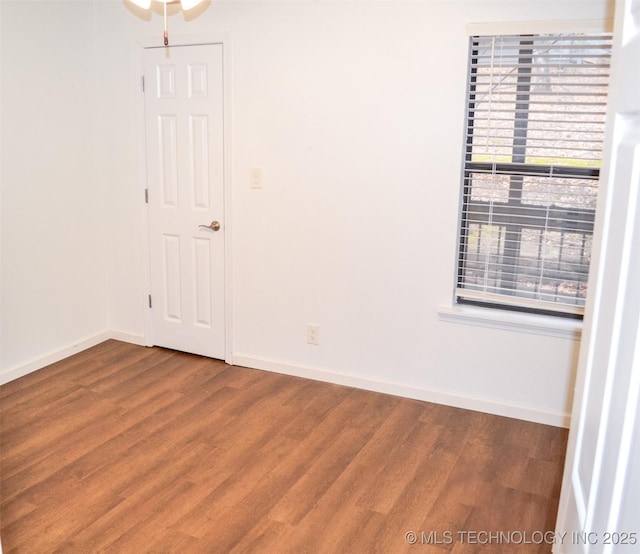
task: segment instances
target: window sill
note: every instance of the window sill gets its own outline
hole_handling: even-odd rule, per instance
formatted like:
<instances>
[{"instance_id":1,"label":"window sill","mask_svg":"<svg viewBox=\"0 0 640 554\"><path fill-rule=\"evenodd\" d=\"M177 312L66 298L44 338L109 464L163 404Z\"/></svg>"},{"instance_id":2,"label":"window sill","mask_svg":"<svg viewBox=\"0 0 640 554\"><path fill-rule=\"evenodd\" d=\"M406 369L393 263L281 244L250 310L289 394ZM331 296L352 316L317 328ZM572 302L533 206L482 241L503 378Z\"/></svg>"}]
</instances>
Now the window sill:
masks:
<instances>
[{"instance_id":1,"label":"window sill","mask_svg":"<svg viewBox=\"0 0 640 554\"><path fill-rule=\"evenodd\" d=\"M454 305L455 306L438 306L438 319L447 322L486 327L503 330L520 332L580 341L582 329L582 321L557 317L542 315L511 312L504 310L479 307Z\"/></svg>"}]
</instances>

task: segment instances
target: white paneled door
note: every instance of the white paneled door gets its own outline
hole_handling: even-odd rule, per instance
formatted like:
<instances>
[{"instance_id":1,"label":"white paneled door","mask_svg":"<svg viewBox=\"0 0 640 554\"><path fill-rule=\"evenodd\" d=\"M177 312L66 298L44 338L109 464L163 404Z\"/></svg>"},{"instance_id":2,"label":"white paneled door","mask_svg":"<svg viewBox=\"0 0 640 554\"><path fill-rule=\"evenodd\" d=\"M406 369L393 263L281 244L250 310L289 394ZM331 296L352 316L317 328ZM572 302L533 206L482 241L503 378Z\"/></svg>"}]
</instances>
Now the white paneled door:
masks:
<instances>
[{"instance_id":1,"label":"white paneled door","mask_svg":"<svg viewBox=\"0 0 640 554\"><path fill-rule=\"evenodd\" d=\"M225 238L223 168L223 61L221 44L144 49L144 82L150 269L151 337L153 344L183 351L221 359L225 359L224 290L224 254Z\"/></svg>"},{"instance_id":2,"label":"white paneled door","mask_svg":"<svg viewBox=\"0 0 640 554\"><path fill-rule=\"evenodd\" d=\"M609 143L605 174L599 193L593 264L580 356L578 377L558 519L558 535L563 534L553 551L563 554L616 554L640 552L640 291L640 102L640 4L637 0L618 0L616 9L615 46L613 54L608 113Z\"/></svg>"}]
</instances>

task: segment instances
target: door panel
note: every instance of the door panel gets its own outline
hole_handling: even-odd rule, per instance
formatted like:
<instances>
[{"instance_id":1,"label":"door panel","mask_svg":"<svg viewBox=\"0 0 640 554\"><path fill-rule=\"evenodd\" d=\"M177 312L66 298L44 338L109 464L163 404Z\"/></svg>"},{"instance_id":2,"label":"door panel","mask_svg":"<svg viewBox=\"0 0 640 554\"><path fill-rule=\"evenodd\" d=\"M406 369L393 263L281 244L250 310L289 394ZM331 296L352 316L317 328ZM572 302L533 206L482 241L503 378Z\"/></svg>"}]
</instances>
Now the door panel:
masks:
<instances>
[{"instance_id":1,"label":"door panel","mask_svg":"<svg viewBox=\"0 0 640 554\"><path fill-rule=\"evenodd\" d=\"M152 342L157 345L216 358L225 358L224 321L224 241L223 94L222 45L200 45L144 49L145 81L145 117L148 194L152 314ZM218 230L207 228L213 220L221 223Z\"/></svg>"}]
</instances>

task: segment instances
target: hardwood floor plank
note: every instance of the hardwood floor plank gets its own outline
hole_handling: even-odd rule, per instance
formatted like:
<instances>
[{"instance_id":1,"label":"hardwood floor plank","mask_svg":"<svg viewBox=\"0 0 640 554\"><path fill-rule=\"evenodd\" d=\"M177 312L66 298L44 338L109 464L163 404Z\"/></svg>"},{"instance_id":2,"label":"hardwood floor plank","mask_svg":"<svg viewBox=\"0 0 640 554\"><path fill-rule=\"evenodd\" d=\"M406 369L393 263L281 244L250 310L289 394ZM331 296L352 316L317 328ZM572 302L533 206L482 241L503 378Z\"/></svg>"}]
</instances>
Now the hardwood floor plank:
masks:
<instances>
[{"instance_id":1,"label":"hardwood floor plank","mask_svg":"<svg viewBox=\"0 0 640 554\"><path fill-rule=\"evenodd\" d=\"M4 499L3 497L0 507L2 526L7 526L17 520L35 510L37 506L23 501L15 498Z\"/></svg>"},{"instance_id":2,"label":"hardwood floor plank","mask_svg":"<svg viewBox=\"0 0 640 554\"><path fill-rule=\"evenodd\" d=\"M410 544L404 539L407 531L422 532L550 529L554 525L567 435L566 430L366 391L245 368L174 351L109 341L0 387L0 533L5 554L41 552L81 553L176 552L380 553L421 551L426 553L515 552L502 545L482 545L459 541L449 544ZM531 545L521 552L550 552L548 545Z\"/></svg>"},{"instance_id":3,"label":"hardwood floor plank","mask_svg":"<svg viewBox=\"0 0 640 554\"><path fill-rule=\"evenodd\" d=\"M65 407L69 399L83 390L80 385L70 383L64 380L53 378L50 383L32 388L0 400L0 423L10 439L13 438L13 433L30 425L35 425L40 421L48 419L50 414ZM41 407L36 418L33 417L32 408L35 404Z\"/></svg>"},{"instance_id":4,"label":"hardwood floor plank","mask_svg":"<svg viewBox=\"0 0 640 554\"><path fill-rule=\"evenodd\" d=\"M24 467L25 459L29 466L38 463L49 465L54 461L49 458L53 452L60 452L60 443L77 442L77 435L82 435L86 426L122 412L120 408L107 402L98 402L94 395L83 390L76 391L69 399L63 409L47 412L47 417L36 421L34 425L29 425L13 431L8 439L3 441L2 447L7 460L6 465L3 469L2 479L13 476L15 472ZM56 421L55 427L51 425L51 421Z\"/></svg>"},{"instance_id":5,"label":"hardwood floor plank","mask_svg":"<svg viewBox=\"0 0 640 554\"><path fill-rule=\"evenodd\" d=\"M24 442L31 437L38 437L33 440L41 441L40 436L46 429L50 428L51 420L60 420L65 417L78 418L77 408L82 408L82 404L88 405L92 404L91 394L81 387L73 385L64 394L56 392L56 398L47 395L35 400L31 400L32 404L40 404L44 407L35 417L27 407L21 407L3 406L0 422L6 431L6 437L2 444L10 458L13 454L10 449L23 450L29 446ZM49 440L55 440L54 436ZM25 410L27 414L23 416Z\"/></svg>"},{"instance_id":6,"label":"hardwood floor plank","mask_svg":"<svg viewBox=\"0 0 640 554\"><path fill-rule=\"evenodd\" d=\"M520 479L514 488L522 491L545 496L548 498L559 498L560 494L560 485L562 477L562 467L556 462L533 458L529 458Z\"/></svg>"},{"instance_id":7,"label":"hardwood floor plank","mask_svg":"<svg viewBox=\"0 0 640 554\"><path fill-rule=\"evenodd\" d=\"M151 547L145 547L143 551L147 551L156 554L181 554L193 552L193 553L202 552L199 546L199 542L196 538L171 530L165 530L159 535L155 535L152 542Z\"/></svg>"},{"instance_id":8,"label":"hardwood floor plank","mask_svg":"<svg viewBox=\"0 0 640 554\"><path fill-rule=\"evenodd\" d=\"M253 461L247 460L238 466L237 473L231 474L206 497L193 509L173 525L172 529L204 539L203 544L209 547L215 544L217 551L226 551L233 546L233 541L240 539L256 521L263 517L263 513L282 493L277 486L286 484L287 479L269 475L270 471L277 466L277 462L291 446L290 441L283 436L267 451L260 451ZM211 511L210 506L216 506L216 511Z\"/></svg>"},{"instance_id":9,"label":"hardwood floor plank","mask_svg":"<svg viewBox=\"0 0 640 554\"><path fill-rule=\"evenodd\" d=\"M278 546L278 542L290 527L284 523L276 522L266 517L259 520L246 535L245 534L229 552L231 554L262 554L266 552L277 552L284 553L290 551L292 547L290 544L286 547L282 548ZM298 552L303 552L303 550L298 550Z\"/></svg>"},{"instance_id":10,"label":"hardwood floor plank","mask_svg":"<svg viewBox=\"0 0 640 554\"><path fill-rule=\"evenodd\" d=\"M550 521L547 515L540 508L547 504L547 499L539 496L505 487L495 487L483 506L474 508L466 524L466 530L471 531L483 531L492 533L495 538L490 540L490 535L486 535L481 540L491 542L487 546L491 548L496 552L511 552L515 550L524 554L538 552L550 552L550 545L527 543L525 536L531 538L534 532L540 532L553 531L554 521ZM471 537L467 537L467 541L457 540L452 552L464 552L473 551L474 543ZM474 545L476 549L482 545L477 538ZM515 541L517 545L515 549L511 540ZM494 514L500 514L499 519Z\"/></svg>"},{"instance_id":11,"label":"hardwood floor plank","mask_svg":"<svg viewBox=\"0 0 640 554\"><path fill-rule=\"evenodd\" d=\"M170 359L176 354L166 351L159 351L145 348L133 350L129 348L123 352L114 351L108 356L101 358L98 363L86 364L75 366L69 374L69 380L100 393L105 383L118 382L136 373L136 369L140 367L150 368L166 359Z\"/></svg>"},{"instance_id":12,"label":"hardwood floor plank","mask_svg":"<svg viewBox=\"0 0 640 554\"><path fill-rule=\"evenodd\" d=\"M392 509L386 517L384 526L368 530L372 535L372 543L376 544L380 552L388 552L403 551L406 533L410 531L419 533L424 530L429 531L437 528L434 513L440 519L448 517L450 513L447 506L443 506L439 500L442 491L447 489L449 476L455 463L456 458L445 450L439 450L437 441L432 450L426 454L424 460L411 480L403 490ZM462 499L454 503L457 508L460 504Z\"/></svg>"},{"instance_id":13,"label":"hardwood floor plank","mask_svg":"<svg viewBox=\"0 0 640 554\"><path fill-rule=\"evenodd\" d=\"M171 472L163 471L153 471L139 477L135 483L131 483L122 493L123 500L90 525L77 530L73 534L72 546L75 551L82 552L100 551L112 548L118 549L118 545L131 541L129 548L135 548L133 537L147 537L152 527L159 532L164 528L159 524L158 517L163 511L178 507L181 499L192 494L195 485L181 478L181 471L199 463L201 458L209 453L209 448L204 445L193 445L178 452L172 452L170 459L162 460L171 466ZM95 489L88 485L88 494L95 494ZM131 513L137 514L137 520L130 517Z\"/></svg>"},{"instance_id":14,"label":"hardwood floor plank","mask_svg":"<svg viewBox=\"0 0 640 554\"><path fill-rule=\"evenodd\" d=\"M399 497L412 480L419 467L423 462L426 454L434 444L440 432L440 428L419 423L416 423L404 441L393 448L391 444L388 453L392 454L382 463L378 462L381 467L373 479L377 486L370 488L358 501L358 505L365 507L369 510L385 514L389 513L397 503Z\"/></svg>"},{"instance_id":15,"label":"hardwood floor plank","mask_svg":"<svg viewBox=\"0 0 640 554\"><path fill-rule=\"evenodd\" d=\"M70 369L92 361L97 364L104 365L103 359L107 357L112 350L118 353L127 351L129 346L117 341L106 341L98 345L36 371L30 373L20 378L0 386L0 400L3 404L12 401L12 397L20 399L28 398L30 394L39 394L46 390L47 381L52 382L61 376L62 381L68 382ZM35 385L42 385L40 388Z\"/></svg>"},{"instance_id":16,"label":"hardwood floor plank","mask_svg":"<svg viewBox=\"0 0 640 554\"><path fill-rule=\"evenodd\" d=\"M77 529L92 522L121 502L121 498L108 496L96 499L84 494L79 490L73 493L77 503L81 504L81 510L75 503L71 505L68 501L62 502L49 502L49 498L43 499L37 508L10 524L2 527L3 552L6 544L6 552L51 552Z\"/></svg>"},{"instance_id":17,"label":"hardwood floor plank","mask_svg":"<svg viewBox=\"0 0 640 554\"><path fill-rule=\"evenodd\" d=\"M2 486L7 490L11 490L28 495L39 495L41 490L51 494L65 489L68 481L74 481L76 475L88 475L101 470L114 460L120 459L132 445L138 444L162 425L163 417L170 421L175 408L184 404L185 399L180 394L177 399L175 393L167 391L146 405L143 410L127 413L115 412L106 417L92 418L87 426L80 433L71 434L57 442L51 442L48 438L43 441L41 452L31 457L19 457L14 460L14 464L19 470L21 463L24 468L17 473L9 474L2 472ZM54 426L58 427L60 422L56 421Z\"/></svg>"},{"instance_id":18,"label":"hardwood floor plank","mask_svg":"<svg viewBox=\"0 0 640 554\"><path fill-rule=\"evenodd\" d=\"M360 430L345 428L337 432L333 441L314 461L299 478L287 487L286 497L277 504L269 513L270 517L278 521L294 524L300 521L314 506L318 498L322 497L340 475L348 466L357 453L367 441L369 437Z\"/></svg>"},{"instance_id":19,"label":"hardwood floor plank","mask_svg":"<svg viewBox=\"0 0 640 554\"><path fill-rule=\"evenodd\" d=\"M92 368L91 372L73 377L73 381L98 394L105 394L105 397L115 401L118 393L126 393L131 392L132 382L149 381L144 374L148 372L156 372L160 373L163 367L172 367L174 363L179 364L180 360L175 353L162 351L158 352L146 350L134 356L130 356L120 363L111 363L104 367Z\"/></svg>"}]
</instances>

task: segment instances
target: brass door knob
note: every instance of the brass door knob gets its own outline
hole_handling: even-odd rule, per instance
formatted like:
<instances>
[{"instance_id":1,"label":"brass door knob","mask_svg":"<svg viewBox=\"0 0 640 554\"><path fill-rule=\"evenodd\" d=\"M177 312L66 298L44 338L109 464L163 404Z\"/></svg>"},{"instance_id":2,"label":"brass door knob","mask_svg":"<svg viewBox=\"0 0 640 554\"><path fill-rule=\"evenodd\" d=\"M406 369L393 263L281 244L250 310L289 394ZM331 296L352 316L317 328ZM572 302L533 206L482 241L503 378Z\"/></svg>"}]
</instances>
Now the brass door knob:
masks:
<instances>
[{"instance_id":1,"label":"brass door knob","mask_svg":"<svg viewBox=\"0 0 640 554\"><path fill-rule=\"evenodd\" d=\"M215 232L220 230L221 226L219 222L214 220L208 225L199 225L200 228L206 228L211 230Z\"/></svg>"}]
</instances>

